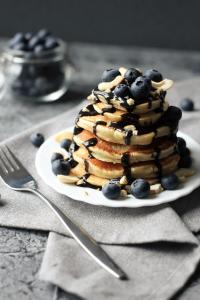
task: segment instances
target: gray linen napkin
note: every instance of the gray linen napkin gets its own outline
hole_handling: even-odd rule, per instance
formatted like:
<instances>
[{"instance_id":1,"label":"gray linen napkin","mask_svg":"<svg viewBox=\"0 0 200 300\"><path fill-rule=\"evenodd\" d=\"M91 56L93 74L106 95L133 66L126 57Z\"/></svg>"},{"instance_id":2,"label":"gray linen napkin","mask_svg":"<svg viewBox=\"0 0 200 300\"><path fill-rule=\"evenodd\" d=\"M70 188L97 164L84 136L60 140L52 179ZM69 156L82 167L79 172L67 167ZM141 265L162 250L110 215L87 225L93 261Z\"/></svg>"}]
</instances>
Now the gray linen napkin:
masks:
<instances>
[{"instance_id":1,"label":"gray linen napkin","mask_svg":"<svg viewBox=\"0 0 200 300\"><path fill-rule=\"evenodd\" d=\"M188 228L189 222L185 225L175 211L167 205L157 207L136 209L115 209L98 207L75 201L59 195L50 188L44 185L36 173L34 166L35 150L29 141L30 132L39 131L44 133L46 137L71 124L80 107L76 108L60 116L22 134L6 142L37 180L42 191L73 219L82 226L98 241L105 244L112 244L116 246L105 246L106 249L124 269L130 278L129 282L121 284L110 277L86 256L71 239L62 236L55 233L50 234L49 240L40 274L41 278L51 281L65 289L91 299L95 292L99 300L102 295L113 295L111 299L118 299L117 292L123 299L130 299L130 295L136 298L146 299L148 294L153 296L149 299L167 299L183 285L193 272L200 258L199 243ZM38 199L33 196L12 191L0 184L4 206L1 206L0 225L7 226L53 231L67 235L63 228L51 211ZM182 217L187 221L185 210ZM176 211L181 214L180 209Z\"/></svg>"}]
</instances>

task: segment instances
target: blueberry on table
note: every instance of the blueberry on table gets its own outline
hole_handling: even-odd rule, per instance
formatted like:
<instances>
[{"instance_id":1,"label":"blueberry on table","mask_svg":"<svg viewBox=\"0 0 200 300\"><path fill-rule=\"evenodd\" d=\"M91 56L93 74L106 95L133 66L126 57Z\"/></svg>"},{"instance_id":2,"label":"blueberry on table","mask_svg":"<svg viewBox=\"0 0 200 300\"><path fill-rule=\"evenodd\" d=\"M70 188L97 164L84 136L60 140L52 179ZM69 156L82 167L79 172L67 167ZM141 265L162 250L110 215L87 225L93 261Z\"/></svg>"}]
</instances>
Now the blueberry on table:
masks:
<instances>
[{"instance_id":1,"label":"blueberry on table","mask_svg":"<svg viewBox=\"0 0 200 300\"><path fill-rule=\"evenodd\" d=\"M144 74L146 77L153 81L158 82L162 81L163 79L162 74L158 71L154 69L149 69L151 70L147 70Z\"/></svg>"},{"instance_id":2,"label":"blueberry on table","mask_svg":"<svg viewBox=\"0 0 200 300\"><path fill-rule=\"evenodd\" d=\"M176 189L179 183L178 177L174 174L170 174L172 175L165 176L161 178L161 183L162 187L166 190L172 190Z\"/></svg>"},{"instance_id":3,"label":"blueberry on table","mask_svg":"<svg viewBox=\"0 0 200 300\"><path fill-rule=\"evenodd\" d=\"M181 155L180 159L179 164L178 163L179 168L190 168L192 164L192 159L190 155L184 155L186 156Z\"/></svg>"},{"instance_id":4,"label":"blueberry on table","mask_svg":"<svg viewBox=\"0 0 200 300\"><path fill-rule=\"evenodd\" d=\"M30 138L30 139L32 143L35 147L40 147L44 141L44 136L42 134L38 133L33 133Z\"/></svg>"},{"instance_id":5,"label":"blueberry on table","mask_svg":"<svg viewBox=\"0 0 200 300\"><path fill-rule=\"evenodd\" d=\"M63 159L63 155L60 153L53 153L52 157L51 158L51 162L54 162L56 160L62 160Z\"/></svg>"},{"instance_id":6,"label":"blueberry on table","mask_svg":"<svg viewBox=\"0 0 200 300\"><path fill-rule=\"evenodd\" d=\"M123 84L119 84L119 85L115 87L114 91L113 91L116 96L119 97L123 98L129 95L129 87L127 85Z\"/></svg>"},{"instance_id":7,"label":"blueberry on table","mask_svg":"<svg viewBox=\"0 0 200 300\"><path fill-rule=\"evenodd\" d=\"M120 75L120 74L119 70L115 69L108 69L104 71L102 75L102 79L101 77L102 82L109 82L113 80L118 76Z\"/></svg>"},{"instance_id":8,"label":"blueberry on table","mask_svg":"<svg viewBox=\"0 0 200 300\"><path fill-rule=\"evenodd\" d=\"M134 68L129 68L124 75L124 77L129 84L132 84L138 77L142 75L140 71Z\"/></svg>"},{"instance_id":9,"label":"blueberry on table","mask_svg":"<svg viewBox=\"0 0 200 300\"><path fill-rule=\"evenodd\" d=\"M119 185L113 182L108 182L110 183L105 184L102 189L102 192L103 194L106 198L114 200L114 199L118 199L120 196L121 190Z\"/></svg>"},{"instance_id":10,"label":"blueberry on table","mask_svg":"<svg viewBox=\"0 0 200 300\"><path fill-rule=\"evenodd\" d=\"M52 170L55 175L68 175L70 172L71 167L69 162L68 161L60 160L54 160L52 163Z\"/></svg>"},{"instance_id":11,"label":"blueberry on table","mask_svg":"<svg viewBox=\"0 0 200 300\"><path fill-rule=\"evenodd\" d=\"M187 98L185 98L181 101L180 105L182 110L185 111L193 111L194 109L194 103L191 99Z\"/></svg>"},{"instance_id":12,"label":"blueberry on table","mask_svg":"<svg viewBox=\"0 0 200 300\"><path fill-rule=\"evenodd\" d=\"M133 181L131 185L131 192L134 197L135 195L135 197L140 199L148 197L150 190L150 185L147 180L141 179L137 179Z\"/></svg>"},{"instance_id":13,"label":"blueberry on table","mask_svg":"<svg viewBox=\"0 0 200 300\"><path fill-rule=\"evenodd\" d=\"M143 76L139 76L131 86L130 90L133 97L136 101L145 100L146 97L147 99L150 93L151 87L151 83L149 79Z\"/></svg>"},{"instance_id":14,"label":"blueberry on table","mask_svg":"<svg viewBox=\"0 0 200 300\"><path fill-rule=\"evenodd\" d=\"M60 147L66 149L64 150L69 151L70 146L72 141L69 139L63 139L60 144Z\"/></svg>"}]
</instances>

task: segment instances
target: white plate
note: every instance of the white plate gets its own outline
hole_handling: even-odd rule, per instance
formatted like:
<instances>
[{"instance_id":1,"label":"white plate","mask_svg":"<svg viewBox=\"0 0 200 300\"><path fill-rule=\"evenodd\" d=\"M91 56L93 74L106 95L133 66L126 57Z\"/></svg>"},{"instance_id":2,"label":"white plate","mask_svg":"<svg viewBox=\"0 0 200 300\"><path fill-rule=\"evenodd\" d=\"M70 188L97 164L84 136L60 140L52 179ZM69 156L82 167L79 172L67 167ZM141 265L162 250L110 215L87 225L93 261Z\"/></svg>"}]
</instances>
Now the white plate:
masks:
<instances>
[{"instance_id":1,"label":"white plate","mask_svg":"<svg viewBox=\"0 0 200 300\"><path fill-rule=\"evenodd\" d=\"M79 187L74 185L66 184L59 182L55 175L53 173L51 169L51 158L52 154L58 146L53 136L46 140L39 149L37 153L35 162L36 168L38 173L45 183L59 193L67 196L73 199L89 203L95 205L99 205L113 207L135 207L153 206L173 201L179 198L187 195L200 186L200 145L186 134L179 132L177 136L183 137L186 141L188 146L191 151L194 163L193 164L195 168L196 172L193 176L189 177L185 183L181 185L178 189L171 191L164 191L150 198L140 200L135 198L131 195L128 195L125 199L119 200L110 200L105 197L104 196L101 191L98 191L94 189L83 187ZM72 130L72 128L68 128L68 130Z\"/></svg>"}]
</instances>

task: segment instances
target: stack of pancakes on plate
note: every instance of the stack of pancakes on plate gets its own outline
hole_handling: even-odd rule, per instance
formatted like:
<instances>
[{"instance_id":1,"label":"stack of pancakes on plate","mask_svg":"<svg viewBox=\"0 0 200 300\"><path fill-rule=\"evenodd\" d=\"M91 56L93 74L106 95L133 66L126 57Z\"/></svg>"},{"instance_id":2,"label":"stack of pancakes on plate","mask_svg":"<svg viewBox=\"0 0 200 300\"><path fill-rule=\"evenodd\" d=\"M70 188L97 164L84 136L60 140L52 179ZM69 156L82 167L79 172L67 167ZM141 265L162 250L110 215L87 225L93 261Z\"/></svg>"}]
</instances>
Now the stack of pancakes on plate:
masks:
<instances>
[{"instance_id":1,"label":"stack of pancakes on plate","mask_svg":"<svg viewBox=\"0 0 200 300\"><path fill-rule=\"evenodd\" d=\"M160 187L159 183L161 176L167 175L173 173L177 170L180 156L177 150L177 140L176 135L181 114L179 109L173 106L169 106L169 103L165 100L166 92L173 84L172 80L166 79L159 82L151 81L151 90L149 96L139 101L134 100L130 95L122 98L115 95L113 91L115 87L121 84L129 84L125 81L124 74L128 71L124 68L119 69L120 74L110 82L101 82L88 98L89 104L80 111L75 122L74 131L72 137L72 143L69 150L69 159L72 167L69 175L57 175L62 182L73 183L83 186L88 186L100 188L110 180L118 181L124 189L132 183L135 178L142 178L148 180L151 185L155 185L159 191ZM64 132L57 136L57 140L70 137L69 133Z\"/></svg>"}]
</instances>

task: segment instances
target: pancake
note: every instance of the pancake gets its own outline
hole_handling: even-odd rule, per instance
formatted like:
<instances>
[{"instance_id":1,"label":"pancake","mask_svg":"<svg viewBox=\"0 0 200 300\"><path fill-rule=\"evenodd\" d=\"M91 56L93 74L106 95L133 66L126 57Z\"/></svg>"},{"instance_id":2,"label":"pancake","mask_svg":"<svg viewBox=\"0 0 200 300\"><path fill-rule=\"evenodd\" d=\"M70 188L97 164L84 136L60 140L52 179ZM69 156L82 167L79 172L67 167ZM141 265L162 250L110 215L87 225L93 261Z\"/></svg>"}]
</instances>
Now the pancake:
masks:
<instances>
[{"instance_id":1,"label":"pancake","mask_svg":"<svg viewBox=\"0 0 200 300\"><path fill-rule=\"evenodd\" d=\"M169 140L161 139L154 143L148 147L137 146L121 145L113 143L109 143L97 137L92 133L88 131L84 130L82 132L72 138L78 146L84 146L92 157L96 158L103 161L115 163L122 163L124 159L128 156L129 162L130 164L137 162L155 160L156 157L163 158L168 156L174 152L176 148L176 141L173 139Z\"/></svg>"}]
</instances>

